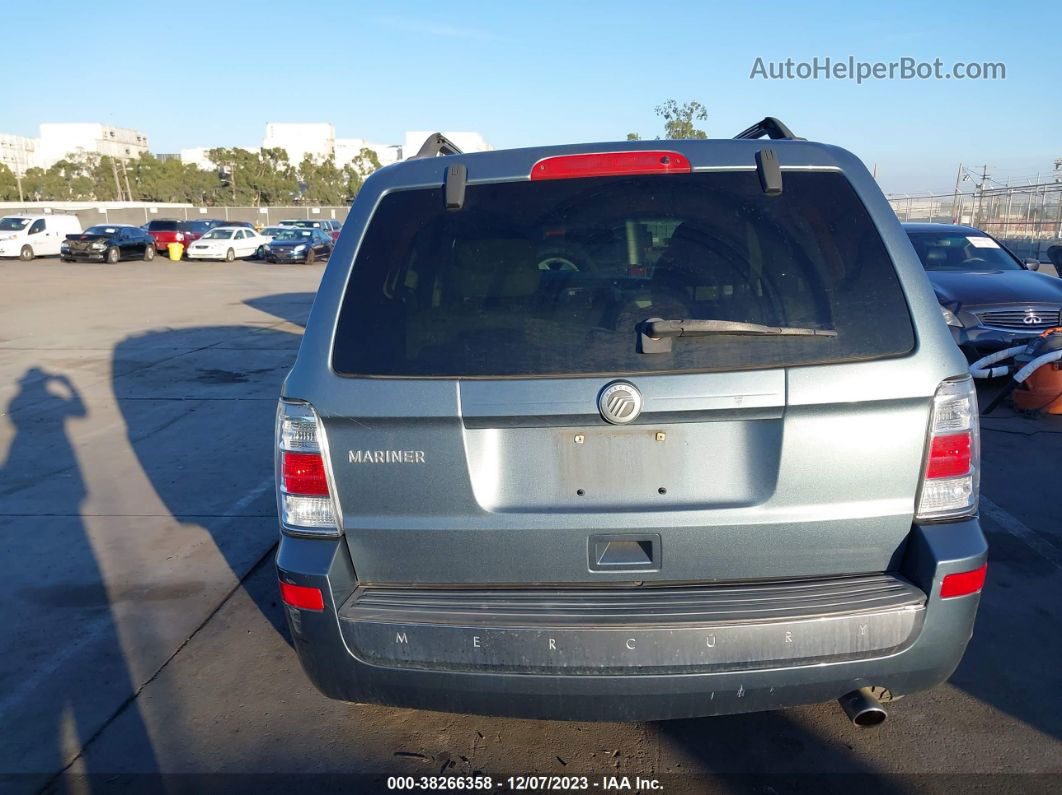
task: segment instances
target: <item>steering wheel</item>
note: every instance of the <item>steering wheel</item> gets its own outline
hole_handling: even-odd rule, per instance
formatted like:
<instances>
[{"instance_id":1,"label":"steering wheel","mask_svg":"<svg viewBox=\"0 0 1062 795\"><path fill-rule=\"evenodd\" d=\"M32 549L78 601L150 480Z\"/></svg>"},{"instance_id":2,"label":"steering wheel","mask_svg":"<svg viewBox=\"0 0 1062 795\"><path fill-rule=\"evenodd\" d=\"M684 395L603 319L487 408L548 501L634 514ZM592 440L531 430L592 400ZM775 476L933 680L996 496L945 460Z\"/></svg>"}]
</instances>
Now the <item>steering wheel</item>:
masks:
<instances>
[{"instance_id":1,"label":"steering wheel","mask_svg":"<svg viewBox=\"0 0 1062 795\"><path fill-rule=\"evenodd\" d=\"M537 265L539 270L557 272L579 272L580 268L573 260L567 257L558 255L550 255L540 260Z\"/></svg>"},{"instance_id":2,"label":"steering wheel","mask_svg":"<svg viewBox=\"0 0 1062 795\"><path fill-rule=\"evenodd\" d=\"M559 273L575 273L591 271L595 269L595 264L592 258L583 246L573 242L563 243L547 243L539 249L537 256L537 266L540 271Z\"/></svg>"}]
</instances>

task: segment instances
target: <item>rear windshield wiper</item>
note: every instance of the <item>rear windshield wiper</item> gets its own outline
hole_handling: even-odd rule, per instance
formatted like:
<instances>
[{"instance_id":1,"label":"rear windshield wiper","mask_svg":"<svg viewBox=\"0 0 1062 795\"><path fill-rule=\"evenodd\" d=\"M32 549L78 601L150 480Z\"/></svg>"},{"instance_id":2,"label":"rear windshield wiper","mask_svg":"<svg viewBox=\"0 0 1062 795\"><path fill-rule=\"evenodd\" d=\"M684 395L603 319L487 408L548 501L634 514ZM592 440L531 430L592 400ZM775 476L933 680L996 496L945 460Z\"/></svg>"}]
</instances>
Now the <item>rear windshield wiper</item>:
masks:
<instances>
[{"instance_id":1,"label":"rear windshield wiper","mask_svg":"<svg viewBox=\"0 0 1062 795\"><path fill-rule=\"evenodd\" d=\"M836 330L795 327L782 327L735 321L703 319L670 319L650 318L639 325L639 352L644 353L664 353L672 351L672 338L719 335L774 336L837 337Z\"/></svg>"}]
</instances>

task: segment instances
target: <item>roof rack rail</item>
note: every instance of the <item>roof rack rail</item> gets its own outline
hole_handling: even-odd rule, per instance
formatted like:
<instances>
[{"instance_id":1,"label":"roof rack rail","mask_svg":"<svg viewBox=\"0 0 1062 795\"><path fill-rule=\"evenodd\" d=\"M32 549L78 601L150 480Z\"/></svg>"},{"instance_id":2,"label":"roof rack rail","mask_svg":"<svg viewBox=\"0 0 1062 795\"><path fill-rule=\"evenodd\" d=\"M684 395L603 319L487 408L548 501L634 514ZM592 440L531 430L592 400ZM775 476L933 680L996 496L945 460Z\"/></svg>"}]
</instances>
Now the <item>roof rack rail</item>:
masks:
<instances>
[{"instance_id":1,"label":"roof rack rail","mask_svg":"<svg viewBox=\"0 0 1062 795\"><path fill-rule=\"evenodd\" d=\"M462 150L440 133L434 133L428 137L417 153L412 159L434 157L440 155L444 155L463 154Z\"/></svg>"},{"instance_id":2,"label":"roof rack rail","mask_svg":"<svg viewBox=\"0 0 1062 795\"><path fill-rule=\"evenodd\" d=\"M796 136L785 124L775 117L766 117L733 137L735 139L758 139L766 136L771 139L796 140L807 140Z\"/></svg>"}]
</instances>

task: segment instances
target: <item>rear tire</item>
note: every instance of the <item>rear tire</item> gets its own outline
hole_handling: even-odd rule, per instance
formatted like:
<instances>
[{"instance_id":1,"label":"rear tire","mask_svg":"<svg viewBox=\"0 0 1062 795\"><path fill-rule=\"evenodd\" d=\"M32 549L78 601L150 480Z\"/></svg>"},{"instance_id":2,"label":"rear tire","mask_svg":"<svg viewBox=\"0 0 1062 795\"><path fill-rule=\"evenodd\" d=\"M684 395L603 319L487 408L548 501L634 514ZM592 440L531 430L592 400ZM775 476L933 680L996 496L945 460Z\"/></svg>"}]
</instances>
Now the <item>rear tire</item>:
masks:
<instances>
[{"instance_id":1,"label":"rear tire","mask_svg":"<svg viewBox=\"0 0 1062 795\"><path fill-rule=\"evenodd\" d=\"M304 264L308 265L312 265L315 260L315 252L311 247L307 252Z\"/></svg>"},{"instance_id":2,"label":"rear tire","mask_svg":"<svg viewBox=\"0 0 1062 795\"><path fill-rule=\"evenodd\" d=\"M75 261L73 258L64 257L60 257L60 260L65 263L71 263Z\"/></svg>"},{"instance_id":3,"label":"rear tire","mask_svg":"<svg viewBox=\"0 0 1062 795\"><path fill-rule=\"evenodd\" d=\"M235 258L235 253L233 249L229 248L226 253L225 260L227 262L233 262Z\"/></svg>"},{"instance_id":4,"label":"rear tire","mask_svg":"<svg viewBox=\"0 0 1062 795\"><path fill-rule=\"evenodd\" d=\"M148 245L145 249L143 260L147 262L151 262L156 257L156 251L153 245Z\"/></svg>"},{"instance_id":5,"label":"rear tire","mask_svg":"<svg viewBox=\"0 0 1062 795\"><path fill-rule=\"evenodd\" d=\"M28 245L24 245L21 249L19 255L19 259L24 262L30 261L34 258L34 254L32 248Z\"/></svg>"},{"instance_id":6,"label":"rear tire","mask_svg":"<svg viewBox=\"0 0 1062 795\"><path fill-rule=\"evenodd\" d=\"M115 264L119 262L120 256L120 250L116 247L113 246L107 249L105 259L108 264Z\"/></svg>"}]
</instances>

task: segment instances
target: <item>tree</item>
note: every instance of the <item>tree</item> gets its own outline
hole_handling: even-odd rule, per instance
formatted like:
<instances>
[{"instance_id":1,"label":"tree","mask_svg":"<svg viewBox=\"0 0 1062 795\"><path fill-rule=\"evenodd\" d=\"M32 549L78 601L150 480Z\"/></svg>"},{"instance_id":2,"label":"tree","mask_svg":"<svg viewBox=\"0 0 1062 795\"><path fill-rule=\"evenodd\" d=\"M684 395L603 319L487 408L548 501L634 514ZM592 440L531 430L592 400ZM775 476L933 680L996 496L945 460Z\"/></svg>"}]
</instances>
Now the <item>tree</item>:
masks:
<instances>
[{"instance_id":1,"label":"tree","mask_svg":"<svg viewBox=\"0 0 1062 795\"><path fill-rule=\"evenodd\" d=\"M346 197L346 176L343 170L337 167L334 156L329 157L319 163L307 154L299 167L299 174L303 185L302 200L309 203L331 205L343 203Z\"/></svg>"},{"instance_id":2,"label":"tree","mask_svg":"<svg viewBox=\"0 0 1062 795\"><path fill-rule=\"evenodd\" d=\"M630 141L634 141L641 140L641 136L635 132L629 132L626 137L626 140Z\"/></svg>"},{"instance_id":3,"label":"tree","mask_svg":"<svg viewBox=\"0 0 1062 795\"><path fill-rule=\"evenodd\" d=\"M0 200L5 201L15 201L20 200L17 180L13 171L4 164L0 163Z\"/></svg>"},{"instance_id":4,"label":"tree","mask_svg":"<svg viewBox=\"0 0 1062 795\"><path fill-rule=\"evenodd\" d=\"M706 132L696 127L694 121L705 121L708 117L707 109L700 103L696 101L690 101L680 105L675 99L669 99L655 108L655 113L664 119L665 139L704 139L708 137Z\"/></svg>"},{"instance_id":5,"label":"tree","mask_svg":"<svg viewBox=\"0 0 1062 795\"><path fill-rule=\"evenodd\" d=\"M351 201L356 196L365 180L370 174L382 166L375 151L368 148L362 148L357 156L343 168L347 177L346 190L346 200Z\"/></svg>"},{"instance_id":6,"label":"tree","mask_svg":"<svg viewBox=\"0 0 1062 795\"><path fill-rule=\"evenodd\" d=\"M117 198L117 187L114 181L109 158L101 158L97 153L72 153L45 170L38 167L28 169L23 176L23 187L26 198L30 200L109 200Z\"/></svg>"},{"instance_id":7,"label":"tree","mask_svg":"<svg viewBox=\"0 0 1062 795\"><path fill-rule=\"evenodd\" d=\"M295 170L288 162L286 150L279 148L269 148L254 152L238 148L218 148L207 151L208 160L218 165L221 187L217 194L219 200L227 204L256 206L289 202L297 195L298 188Z\"/></svg>"},{"instance_id":8,"label":"tree","mask_svg":"<svg viewBox=\"0 0 1062 795\"><path fill-rule=\"evenodd\" d=\"M203 170L192 164L184 164L175 158L160 160L151 154L143 153L139 158L129 163L126 167L135 199L144 201L167 202L186 202L196 204L213 204L221 187L217 172Z\"/></svg>"}]
</instances>

